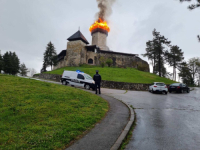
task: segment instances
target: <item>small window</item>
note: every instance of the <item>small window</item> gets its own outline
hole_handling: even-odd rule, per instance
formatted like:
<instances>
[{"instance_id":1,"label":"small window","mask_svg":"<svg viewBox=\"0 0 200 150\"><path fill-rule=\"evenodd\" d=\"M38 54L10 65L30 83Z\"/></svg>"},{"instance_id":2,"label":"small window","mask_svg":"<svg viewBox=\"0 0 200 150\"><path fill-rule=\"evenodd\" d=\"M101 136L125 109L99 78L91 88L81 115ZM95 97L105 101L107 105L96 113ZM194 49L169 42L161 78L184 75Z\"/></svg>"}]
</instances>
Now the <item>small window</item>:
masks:
<instances>
[{"instance_id":1,"label":"small window","mask_svg":"<svg viewBox=\"0 0 200 150\"><path fill-rule=\"evenodd\" d=\"M77 78L80 79L84 80L84 76L82 74L78 74Z\"/></svg>"}]
</instances>

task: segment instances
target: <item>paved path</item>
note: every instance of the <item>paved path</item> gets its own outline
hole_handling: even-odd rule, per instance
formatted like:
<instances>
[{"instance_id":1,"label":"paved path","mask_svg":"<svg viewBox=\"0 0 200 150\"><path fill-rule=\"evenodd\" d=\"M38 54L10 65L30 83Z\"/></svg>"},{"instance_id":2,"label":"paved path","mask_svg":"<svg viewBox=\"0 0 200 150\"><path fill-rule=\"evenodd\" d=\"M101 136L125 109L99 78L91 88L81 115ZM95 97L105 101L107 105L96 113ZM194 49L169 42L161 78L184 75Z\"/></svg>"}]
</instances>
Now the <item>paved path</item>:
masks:
<instances>
[{"instance_id":1,"label":"paved path","mask_svg":"<svg viewBox=\"0 0 200 150\"><path fill-rule=\"evenodd\" d=\"M74 143L73 145L66 149L67 150L110 150L110 149L114 144L115 143L127 124L129 120L129 108L121 102L113 98L102 94L98 96L100 96L109 102L110 108L105 118L99 123L87 134L82 138ZM57 84L62 84L58 82L48 81L40 79L36 79L42 81ZM84 90L89 92L94 93L94 91L92 91ZM35 79L36 78L33 78L31 79Z\"/></svg>"},{"instance_id":2,"label":"paved path","mask_svg":"<svg viewBox=\"0 0 200 150\"><path fill-rule=\"evenodd\" d=\"M107 95L113 96L118 99L122 100L127 103L133 105L135 109L137 116L137 125L133 133L133 136L130 141L125 150L200 150L200 89L197 88L189 94L185 93L182 94L174 93L166 95L158 94L154 94L147 92L128 91L129 92L125 93L126 91L105 89L101 92L107 93Z\"/></svg>"},{"instance_id":3,"label":"paved path","mask_svg":"<svg viewBox=\"0 0 200 150\"><path fill-rule=\"evenodd\" d=\"M108 150L113 146L117 139L120 135L122 131L125 127L128 121L129 117L129 111L127 107L124 104L117 100L113 98L104 95L100 96L105 99L109 102L110 106L110 109L107 115L103 121L96 125L94 129L91 130L88 134L78 141L75 144L65 150Z\"/></svg>"}]
</instances>

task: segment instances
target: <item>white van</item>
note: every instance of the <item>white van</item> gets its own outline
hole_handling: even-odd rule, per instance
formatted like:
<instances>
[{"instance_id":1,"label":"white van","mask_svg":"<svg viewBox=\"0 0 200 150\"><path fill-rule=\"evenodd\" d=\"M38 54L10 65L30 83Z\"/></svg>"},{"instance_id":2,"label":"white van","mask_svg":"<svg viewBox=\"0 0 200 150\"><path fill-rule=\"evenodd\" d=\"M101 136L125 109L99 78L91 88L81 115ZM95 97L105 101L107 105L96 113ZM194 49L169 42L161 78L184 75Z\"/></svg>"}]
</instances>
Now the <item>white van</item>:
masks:
<instances>
[{"instance_id":1,"label":"white van","mask_svg":"<svg viewBox=\"0 0 200 150\"><path fill-rule=\"evenodd\" d=\"M77 86L86 88L88 91L91 87L94 91L95 87L95 83L92 77L89 75L78 70L79 71L67 71L65 70L62 75L61 81L63 85L65 85L69 84L73 86Z\"/></svg>"}]
</instances>

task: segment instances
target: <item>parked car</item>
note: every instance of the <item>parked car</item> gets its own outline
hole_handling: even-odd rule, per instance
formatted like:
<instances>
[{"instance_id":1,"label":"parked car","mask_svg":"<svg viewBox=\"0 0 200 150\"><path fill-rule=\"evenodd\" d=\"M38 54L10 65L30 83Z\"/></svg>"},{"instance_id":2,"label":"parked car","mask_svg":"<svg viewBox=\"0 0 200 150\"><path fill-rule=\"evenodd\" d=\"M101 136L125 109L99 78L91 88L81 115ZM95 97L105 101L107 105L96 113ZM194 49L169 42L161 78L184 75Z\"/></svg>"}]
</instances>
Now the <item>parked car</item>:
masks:
<instances>
[{"instance_id":1,"label":"parked car","mask_svg":"<svg viewBox=\"0 0 200 150\"><path fill-rule=\"evenodd\" d=\"M170 85L168 89L168 90L170 93L174 91L178 93L182 93L186 92L189 93L190 92L190 88L185 84L181 83L174 83Z\"/></svg>"},{"instance_id":2,"label":"parked car","mask_svg":"<svg viewBox=\"0 0 200 150\"><path fill-rule=\"evenodd\" d=\"M168 89L166 85L164 84L166 83L160 82L154 82L153 84L149 86L149 91L153 93L156 92L163 93L167 94L168 93Z\"/></svg>"},{"instance_id":3,"label":"parked car","mask_svg":"<svg viewBox=\"0 0 200 150\"><path fill-rule=\"evenodd\" d=\"M65 70L62 75L61 80L62 84L65 85L70 84L71 86L75 86L82 87L88 90L91 88L94 90L95 88L95 83L92 77L89 75L78 70L76 71L67 71Z\"/></svg>"}]
</instances>

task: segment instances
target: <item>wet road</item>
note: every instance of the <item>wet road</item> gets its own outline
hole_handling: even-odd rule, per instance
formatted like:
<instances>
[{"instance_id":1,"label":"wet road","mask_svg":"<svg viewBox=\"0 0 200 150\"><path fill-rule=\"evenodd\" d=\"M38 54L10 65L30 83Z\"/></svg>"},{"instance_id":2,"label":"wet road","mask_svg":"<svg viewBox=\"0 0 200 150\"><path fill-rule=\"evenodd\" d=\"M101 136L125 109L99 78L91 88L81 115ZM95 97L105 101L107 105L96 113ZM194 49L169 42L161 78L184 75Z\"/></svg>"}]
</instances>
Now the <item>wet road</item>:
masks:
<instances>
[{"instance_id":1,"label":"wet road","mask_svg":"<svg viewBox=\"0 0 200 150\"><path fill-rule=\"evenodd\" d=\"M200 150L200 88L196 88L195 90L190 92L189 94L185 93L181 94L174 93L166 95L158 94L154 94L147 92L128 91L118 90L102 89L102 93L107 93L107 95L112 96L116 98L126 102L134 107L137 115L137 125L134 131L133 130L133 135L129 143L126 148L126 150Z\"/></svg>"}]
</instances>

